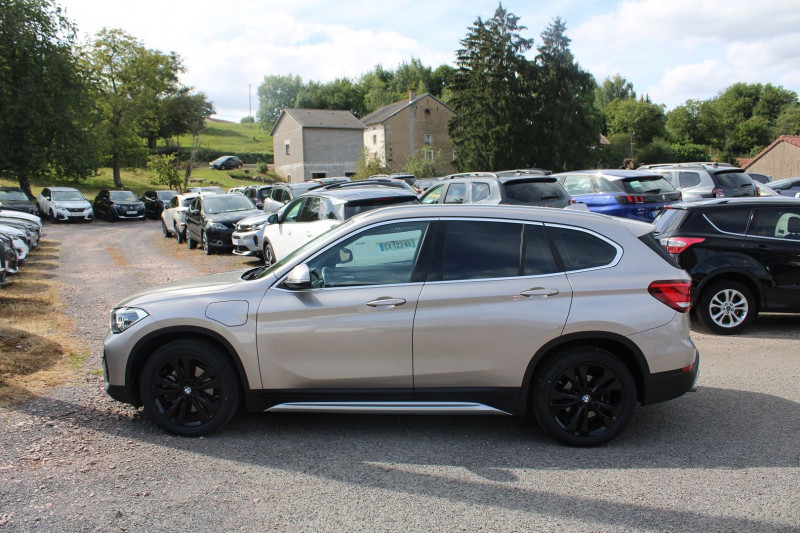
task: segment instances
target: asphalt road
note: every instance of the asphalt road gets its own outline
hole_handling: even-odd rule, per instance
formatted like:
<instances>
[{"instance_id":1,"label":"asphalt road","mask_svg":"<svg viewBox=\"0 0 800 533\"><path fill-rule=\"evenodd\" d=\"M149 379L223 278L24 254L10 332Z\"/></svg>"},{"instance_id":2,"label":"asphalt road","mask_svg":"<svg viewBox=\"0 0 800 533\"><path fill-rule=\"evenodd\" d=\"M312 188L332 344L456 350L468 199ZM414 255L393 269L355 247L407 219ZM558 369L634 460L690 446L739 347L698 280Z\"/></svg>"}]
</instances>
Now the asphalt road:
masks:
<instances>
[{"instance_id":1,"label":"asphalt road","mask_svg":"<svg viewBox=\"0 0 800 533\"><path fill-rule=\"evenodd\" d=\"M701 353L700 390L670 402L638 408L628 429L612 443L596 449L573 449L554 443L536 426L510 417L335 415L299 414L240 414L221 432L202 439L183 439L163 433L139 411L107 398L97 371L111 306L129 294L172 279L254 265L257 261L230 256L205 256L161 237L157 221L47 226L45 239L58 242L58 266L50 272L62 282L65 310L76 319L73 335L87 340L93 351L80 378L40 398L0 412L0 531L682 531L800 531L800 316L764 315L743 335L719 338L694 329L693 337Z\"/></svg>"}]
</instances>

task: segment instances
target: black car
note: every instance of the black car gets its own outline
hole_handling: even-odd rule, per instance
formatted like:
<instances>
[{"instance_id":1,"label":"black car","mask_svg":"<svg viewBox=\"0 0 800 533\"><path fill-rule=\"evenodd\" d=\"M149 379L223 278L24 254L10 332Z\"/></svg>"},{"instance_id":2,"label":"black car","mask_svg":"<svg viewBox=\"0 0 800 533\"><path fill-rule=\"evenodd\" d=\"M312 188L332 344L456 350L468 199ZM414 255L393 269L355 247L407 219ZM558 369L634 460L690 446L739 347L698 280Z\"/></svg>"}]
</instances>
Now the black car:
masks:
<instances>
[{"instance_id":1,"label":"black car","mask_svg":"<svg viewBox=\"0 0 800 533\"><path fill-rule=\"evenodd\" d=\"M231 237L237 222L247 217L263 213L258 210L250 199L240 193L227 193L216 195L201 195L194 198L186 213L186 241L189 249L195 249L198 243L202 245L204 252L208 255L217 250L231 250L233 246Z\"/></svg>"},{"instance_id":2,"label":"black car","mask_svg":"<svg viewBox=\"0 0 800 533\"><path fill-rule=\"evenodd\" d=\"M14 187L0 187L0 209L7 210L13 210L33 214L37 214L38 211L36 203L29 198L20 188Z\"/></svg>"},{"instance_id":3,"label":"black car","mask_svg":"<svg viewBox=\"0 0 800 533\"><path fill-rule=\"evenodd\" d=\"M239 157L230 155L228 156L222 156L209 163L209 168L217 170L223 170L228 169L239 168L239 169L243 167L243 161Z\"/></svg>"},{"instance_id":4,"label":"black car","mask_svg":"<svg viewBox=\"0 0 800 533\"><path fill-rule=\"evenodd\" d=\"M179 193L174 190L148 190L139 198L145 204L145 215L155 219L159 219L162 212L171 199Z\"/></svg>"},{"instance_id":5,"label":"black car","mask_svg":"<svg viewBox=\"0 0 800 533\"><path fill-rule=\"evenodd\" d=\"M656 235L663 246L693 278L693 300L697 317L704 326L717 334L732 334L741 332L761 312L800 313L800 199L773 197L720 199L670 205L655 219Z\"/></svg>"},{"instance_id":6,"label":"black car","mask_svg":"<svg viewBox=\"0 0 800 533\"><path fill-rule=\"evenodd\" d=\"M95 217L99 218L104 217L110 222L123 219L132 219L145 220L145 205L132 191L124 190L108 190L104 189L99 192L94 201L93 206Z\"/></svg>"},{"instance_id":7,"label":"black car","mask_svg":"<svg viewBox=\"0 0 800 533\"><path fill-rule=\"evenodd\" d=\"M265 198L269 196L272 189L272 185L258 185L256 186L250 186L244 189L245 190L241 193L252 200L258 209L262 209Z\"/></svg>"}]
</instances>

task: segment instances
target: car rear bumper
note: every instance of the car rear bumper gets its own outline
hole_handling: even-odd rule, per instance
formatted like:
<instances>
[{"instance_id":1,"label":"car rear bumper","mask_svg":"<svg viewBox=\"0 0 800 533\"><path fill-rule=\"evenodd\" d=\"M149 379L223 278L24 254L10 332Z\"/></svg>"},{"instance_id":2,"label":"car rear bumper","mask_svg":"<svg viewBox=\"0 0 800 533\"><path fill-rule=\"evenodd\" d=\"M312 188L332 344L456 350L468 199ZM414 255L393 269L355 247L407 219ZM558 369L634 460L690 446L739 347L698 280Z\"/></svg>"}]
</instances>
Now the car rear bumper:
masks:
<instances>
[{"instance_id":1,"label":"car rear bumper","mask_svg":"<svg viewBox=\"0 0 800 533\"><path fill-rule=\"evenodd\" d=\"M699 377L699 370L700 358L698 352L695 357L695 361L691 366L680 369L670 371L651 374L645 378L645 389L644 394L641 400L642 404L651 404L665 401L676 398L688 392L692 392L697 390L697 381Z\"/></svg>"}]
</instances>

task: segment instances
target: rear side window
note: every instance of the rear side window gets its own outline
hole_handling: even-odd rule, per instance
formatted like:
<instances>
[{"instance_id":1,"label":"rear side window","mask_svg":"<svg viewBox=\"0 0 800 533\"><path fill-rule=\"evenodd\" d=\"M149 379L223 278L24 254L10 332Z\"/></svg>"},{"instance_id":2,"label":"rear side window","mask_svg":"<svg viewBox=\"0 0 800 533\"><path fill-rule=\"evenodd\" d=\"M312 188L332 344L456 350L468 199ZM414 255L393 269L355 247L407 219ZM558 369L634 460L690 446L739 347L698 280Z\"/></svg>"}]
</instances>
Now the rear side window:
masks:
<instances>
[{"instance_id":1,"label":"rear side window","mask_svg":"<svg viewBox=\"0 0 800 533\"><path fill-rule=\"evenodd\" d=\"M750 234L763 237L768 237L793 240L795 241L800 240L800 208L784 207L765 207L756 209L755 219Z\"/></svg>"},{"instance_id":2,"label":"rear side window","mask_svg":"<svg viewBox=\"0 0 800 533\"><path fill-rule=\"evenodd\" d=\"M614 262L618 254L617 247L593 234L580 230L560 227L548 226L548 234L556 249L566 271L580 270L605 266Z\"/></svg>"},{"instance_id":3,"label":"rear side window","mask_svg":"<svg viewBox=\"0 0 800 533\"><path fill-rule=\"evenodd\" d=\"M700 173L694 172L687 172L681 171L679 175L679 187L692 187L700 185L701 181Z\"/></svg>"},{"instance_id":4,"label":"rear side window","mask_svg":"<svg viewBox=\"0 0 800 533\"><path fill-rule=\"evenodd\" d=\"M750 218L751 210L749 209L738 209L707 212L705 216L716 228L723 232L745 235Z\"/></svg>"},{"instance_id":5,"label":"rear side window","mask_svg":"<svg viewBox=\"0 0 800 533\"><path fill-rule=\"evenodd\" d=\"M667 207L666 209L662 210L653 222L656 227L656 234L661 234L674 231L680 227L687 214L686 210Z\"/></svg>"},{"instance_id":6,"label":"rear side window","mask_svg":"<svg viewBox=\"0 0 800 533\"><path fill-rule=\"evenodd\" d=\"M515 180L504 184L507 199L512 203L528 203L565 197L566 193L563 187L554 179L549 181L533 180L529 181Z\"/></svg>"},{"instance_id":7,"label":"rear side window","mask_svg":"<svg viewBox=\"0 0 800 533\"><path fill-rule=\"evenodd\" d=\"M446 226L443 246L444 250L442 269L442 277L443 281L511 277L519 275L521 263L522 224L497 222L469 221L450 221Z\"/></svg>"},{"instance_id":8,"label":"rear side window","mask_svg":"<svg viewBox=\"0 0 800 533\"><path fill-rule=\"evenodd\" d=\"M476 182L471 184L471 202L478 202L487 199L490 195L490 187L488 183L480 182Z\"/></svg>"}]
</instances>

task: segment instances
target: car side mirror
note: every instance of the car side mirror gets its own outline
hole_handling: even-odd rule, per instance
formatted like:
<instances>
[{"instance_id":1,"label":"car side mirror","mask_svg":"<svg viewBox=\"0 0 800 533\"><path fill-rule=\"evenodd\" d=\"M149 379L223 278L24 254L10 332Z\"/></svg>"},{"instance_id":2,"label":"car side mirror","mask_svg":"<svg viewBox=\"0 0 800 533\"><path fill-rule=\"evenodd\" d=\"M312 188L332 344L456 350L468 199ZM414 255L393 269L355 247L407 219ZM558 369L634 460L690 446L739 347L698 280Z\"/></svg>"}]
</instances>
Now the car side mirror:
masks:
<instances>
[{"instance_id":1,"label":"car side mirror","mask_svg":"<svg viewBox=\"0 0 800 533\"><path fill-rule=\"evenodd\" d=\"M311 283L310 272L307 264L303 263L298 265L291 270L285 282L285 286L289 289L295 290L299 290L311 288Z\"/></svg>"},{"instance_id":2,"label":"car side mirror","mask_svg":"<svg viewBox=\"0 0 800 533\"><path fill-rule=\"evenodd\" d=\"M273 224L277 222L278 220L278 216L275 212L268 217L267 222L269 224Z\"/></svg>"},{"instance_id":3,"label":"car side mirror","mask_svg":"<svg viewBox=\"0 0 800 533\"><path fill-rule=\"evenodd\" d=\"M256 204L256 208L259 209L263 209L263 203L259 202L257 203Z\"/></svg>"},{"instance_id":4,"label":"car side mirror","mask_svg":"<svg viewBox=\"0 0 800 533\"><path fill-rule=\"evenodd\" d=\"M189 208L188 213L192 215L196 215L199 214L200 211L197 209L190 209Z\"/></svg>"}]
</instances>

